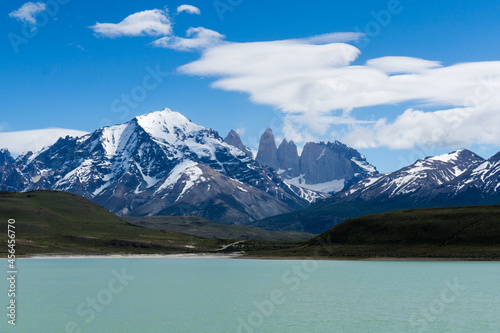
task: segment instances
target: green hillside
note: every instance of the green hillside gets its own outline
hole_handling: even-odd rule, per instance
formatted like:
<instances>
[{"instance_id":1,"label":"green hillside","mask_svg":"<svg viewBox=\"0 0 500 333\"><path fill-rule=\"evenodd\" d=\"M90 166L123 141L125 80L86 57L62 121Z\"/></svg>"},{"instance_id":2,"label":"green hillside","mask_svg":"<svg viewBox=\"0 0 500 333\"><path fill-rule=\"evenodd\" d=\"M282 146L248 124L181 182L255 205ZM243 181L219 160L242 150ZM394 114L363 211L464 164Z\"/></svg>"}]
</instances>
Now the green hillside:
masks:
<instances>
[{"instance_id":1,"label":"green hillside","mask_svg":"<svg viewBox=\"0 0 500 333\"><path fill-rule=\"evenodd\" d=\"M152 229L169 231L207 238L265 241L305 241L314 238L315 234L290 231L277 231L273 232L252 226L242 225L224 225L212 222L199 217L183 217L161 216L150 216L146 217L125 217L125 219L135 225Z\"/></svg>"},{"instance_id":2,"label":"green hillside","mask_svg":"<svg viewBox=\"0 0 500 333\"><path fill-rule=\"evenodd\" d=\"M500 258L500 206L480 206L403 210L371 215L350 219L334 227L300 247L283 251L283 255L342 257L420 257L469 258L496 259Z\"/></svg>"},{"instance_id":3,"label":"green hillside","mask_svg":"<svg viewBox=\"0 0 500 333\"><path fill-rule=\"evenodd\" d=\"M100 206L84 198L70 193L54 191L36 191L24 193L0 192L0 238L7 240L7 221L15 218L16 246L17 255L52 253L83 254L129 253L178 253L207 251L217 249L228 242L217 240L200 238L171 232L147 229L138 227L111 213ZM0 255L5 257L7 250L6 241L0 249Z\"/></svg>"}]
</instances>

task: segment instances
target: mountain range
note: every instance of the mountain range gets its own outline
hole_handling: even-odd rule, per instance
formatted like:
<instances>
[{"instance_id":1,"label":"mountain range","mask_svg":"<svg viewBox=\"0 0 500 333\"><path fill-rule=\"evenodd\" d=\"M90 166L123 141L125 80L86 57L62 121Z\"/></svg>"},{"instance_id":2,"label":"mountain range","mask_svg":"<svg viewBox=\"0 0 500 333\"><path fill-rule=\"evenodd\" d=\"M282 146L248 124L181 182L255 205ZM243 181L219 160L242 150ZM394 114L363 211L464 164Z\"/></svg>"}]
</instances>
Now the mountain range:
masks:
<instances>
[{"instance_id":1,"label":"mountain range","mask_svg":"<svg viewBox=\"0 0 500 333\"><path fill-rule=\"evenodd\" d=\"M25 191L43 189L66 191L80 195L97 203L109 210L120 215L140 216L147 215L176 215L180 216L195 215L223 224L247 224L255 220L307 207L311 202L328 197L328 194L297 186L282 180L277 171L252 159L251 152L244 146L236 132L232 131L224 141L215 130L195 124L179 113L166 109L137 117L124 124L101 128L89 134L79 137L67 137L59 139L56 143L37 152L28 152L14 159L6 150L0 151L0 191Z\"/></svg>"},{"instance_id":2,"label":"mountain range","mask_svg":"<svg viewBox=\"0 0 500 333\"><path fill-rule=\"evenodd\" d=\"M273 131L269 128L263 133L255 159L236 132L231 130L224 140L216 131L196 124L179 113L166 109L137 117L123 124L105 127L79 137L65 137L39 151L25 153L14 159L6 149L0 149L0 191L18 192L42 189L65 191L80 195L119 215L136 216L170 215L179 216L198 216L222 224L251 224L270 230L289 230L320 233L349 218L400 209L500 203L500 153L487 160L466 149L435 157L427 157L392 173L381 174L357 151L337 141L305 144L300 155L294 142L284 139L277 147Z\"/></svg>"},{"instance_id":3,"label":"mountain range","mask_svg":"<svg viewBox=\"0 0 500 333\"><path fill-rule=\"evenodd\" d=\"M360 181L349 188L305 209L257 221L255 225L272 230L297 230L318 233L328 229L347 219L373 213L381 213L399 209L406 209L479 205L500 204L500 153L486 160L465 148L454 152L440 156L423 158L408 166L391 173L373 175Z\"/></svg>"}]
</instances>

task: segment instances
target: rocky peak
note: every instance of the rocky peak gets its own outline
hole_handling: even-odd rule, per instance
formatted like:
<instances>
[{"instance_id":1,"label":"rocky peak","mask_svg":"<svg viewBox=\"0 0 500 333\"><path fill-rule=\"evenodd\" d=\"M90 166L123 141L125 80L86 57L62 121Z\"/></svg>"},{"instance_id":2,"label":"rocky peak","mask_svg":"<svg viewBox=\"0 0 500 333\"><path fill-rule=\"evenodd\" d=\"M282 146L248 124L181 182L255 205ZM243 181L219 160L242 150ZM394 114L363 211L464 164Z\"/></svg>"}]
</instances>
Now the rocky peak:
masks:
<instances>
[{"instance_id":1,"label":"rocky peak","mask_svg":"<svg viewBox=\"0 0 500 333\"><path fill-rule=\"evenodd\" d=\"M253 159L253 155L250 149L244 145L240 137L236 131L235 130L231 130L223 141L227 143L238 148L244 152L249 158Z\"/></svg>"},{"instance_id":2,"label":"rocky peak","mask_svg":"<svg viewBox=\"0 0 500 333\"><path fill-rule=\"evenodd\" d=\"M268 166L273 168L278 171L279 167L278 156L277 149L275 139L273 132L270 128L267 128L260 138L259 148L258 153L256 157L256 161L260 163Z\"/></svg>"},{"instance_id":3,"label":"rocky peak","mask_svg":"<svg viewBox=\"0 0 500 333\"><path fill-rule=\"evenodd\" d=\"M0 149L0 166L1 166L14 163L14 160L7 149Z\"/></svg>"},{"instance_id":4,"label":"rocky peak","mask_svg":"<svg viewBox=\"0 0 500 333\"><path fill-rule=\"evenodd\" d=\"M287 178L291 178L296 177L300 175L300 158L298 154L297 147L293 141L288 141L284 139L279 146L277 152L279 167L280 170L282 170L282 175Z\"/></svg>"}]
</instances>

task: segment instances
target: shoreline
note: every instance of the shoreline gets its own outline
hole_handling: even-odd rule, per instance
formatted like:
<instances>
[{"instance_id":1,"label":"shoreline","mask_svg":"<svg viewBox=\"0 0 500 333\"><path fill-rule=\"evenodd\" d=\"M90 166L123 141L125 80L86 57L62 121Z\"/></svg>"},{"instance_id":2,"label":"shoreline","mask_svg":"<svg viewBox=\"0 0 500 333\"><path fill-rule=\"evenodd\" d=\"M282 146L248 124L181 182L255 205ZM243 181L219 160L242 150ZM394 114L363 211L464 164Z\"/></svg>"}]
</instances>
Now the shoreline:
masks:
<instances>
[{"instance_id":1,"label":"shoreline","mask_svg":"<svg viewBox=\"0 0 500 333\"><path fill-rule=\"evenodd\" d=\"M21 256L16 259L234 259L267 260L311 260L334 261L388 261L439 262L451 262L466 261L473 262L482 261L499 262L500 258L493 259L489 258L435 257L344 257L318 257L296 256L285 257L275 256L268 256L248 255L242 252L235 252L231 253L220 254L208 253L190 253L168 254L111 254L94 255L56 254L31 255ZM7 257L2 257L1 259L7 259Z\"/></svg>"},{"instance_id":2,"label":"shoreline","mask_svg":"<svg viewBox=\"0 0 500 333\"><path fill-rule=\"evenodd\" d=\"M315 257L302 257L298 256L284 257L275 257L271 256L267 257L251 256L238 257L237 259L246 259L269 260L308 260L331 261L382 261L387 262L391 261L396 262L396 261L417 262L482 262L496 262L500 261L500 258L495 259L487 258L465 258L449 257L451 258L443 257L406 257L402 258L398 257Z\"/></svg>"},{"instance_id":3,"label":"shoreline","mask_svg":"<svg viewBox=\"0 0 500 333\"><path fill-rule=\"evenodd\" d=\"M114 254L92 255L57 254L51 255L50 254L44 255L29 255L16 258L19 259L160 259L164 258L181 259L227 259L236 258L242 255L241 253L220 254L206 253L207 254L199 253L182 253L180 254Z\"/></svg>"}]
</instances>

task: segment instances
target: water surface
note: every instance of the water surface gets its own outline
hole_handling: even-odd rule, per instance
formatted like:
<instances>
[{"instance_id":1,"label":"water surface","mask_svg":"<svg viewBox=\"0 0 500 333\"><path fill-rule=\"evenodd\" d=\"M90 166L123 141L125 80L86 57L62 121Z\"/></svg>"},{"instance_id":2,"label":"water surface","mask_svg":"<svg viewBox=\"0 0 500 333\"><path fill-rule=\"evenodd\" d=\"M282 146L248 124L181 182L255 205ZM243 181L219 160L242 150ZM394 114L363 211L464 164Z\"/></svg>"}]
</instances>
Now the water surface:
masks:
<instances>
[{"instance_id":1,"label":"water surface","mask_svg":"<svg viewBox=\"0 0 500 333\"><path fill-rule=\"evenodd\" d=\"M160 259L18 259L17 294L17 326L7 325L6 306L0 326L0 332L131 332L399 332L498 332L500 325L500 262L393 262L361 261L299 261L216 259L188 259L166 258ZM1 285L3 304L8 305L7 291L9 287L5 278ZM7 260L1 260L1 264L7 272Z\"/></svg>"}]
</instances>

